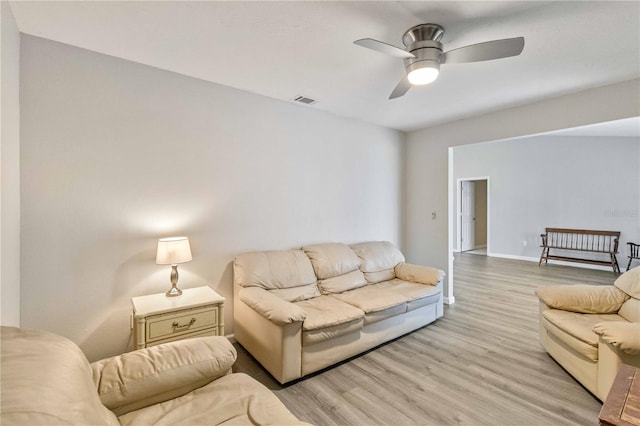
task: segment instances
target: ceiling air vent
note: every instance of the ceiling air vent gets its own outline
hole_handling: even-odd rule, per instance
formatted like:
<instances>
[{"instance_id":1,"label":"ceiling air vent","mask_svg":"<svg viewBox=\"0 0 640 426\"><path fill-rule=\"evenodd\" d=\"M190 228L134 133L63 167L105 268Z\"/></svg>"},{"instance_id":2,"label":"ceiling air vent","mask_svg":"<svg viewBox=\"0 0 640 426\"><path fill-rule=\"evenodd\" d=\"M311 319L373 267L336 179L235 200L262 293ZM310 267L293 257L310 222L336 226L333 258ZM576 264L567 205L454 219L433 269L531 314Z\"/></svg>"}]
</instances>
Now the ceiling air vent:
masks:
<instances>
[{"instance_id":1,"label":"ceiling air vent","mask_svg":"<svg viewBox=\"0 0 640 426\"><path fill-rule=\"evenodd\" d=\"M308 105L315 104L317 101L314 99L304 96L299 95L291 99L292 101Z\"/></svg>"}]
</instances>

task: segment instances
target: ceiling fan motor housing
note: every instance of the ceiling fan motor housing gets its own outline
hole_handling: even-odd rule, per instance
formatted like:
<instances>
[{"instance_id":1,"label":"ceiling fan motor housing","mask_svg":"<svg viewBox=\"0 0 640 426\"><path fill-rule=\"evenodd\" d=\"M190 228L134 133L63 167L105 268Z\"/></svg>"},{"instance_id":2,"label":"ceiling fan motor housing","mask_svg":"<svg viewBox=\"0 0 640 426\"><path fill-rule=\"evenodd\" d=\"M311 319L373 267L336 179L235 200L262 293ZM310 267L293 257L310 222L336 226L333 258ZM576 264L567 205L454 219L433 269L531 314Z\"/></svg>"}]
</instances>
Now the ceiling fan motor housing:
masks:
<instances>
[{"instance_id":1,"label":"ceiling fan motor housing","mask_svg":"<svg viewBox=\"0 0 640 426\"><path fill-rule=\"evenodd\" d=\"M402 38L402 40L408 51L416 57L404 59L404 62L407 74L415 70L427 67L439 70L442 54L442 44L440 41L444 33L444 28L436 24L421 24L413 27L406 31Z\"/></svg>"},{"instance_id":2,"label":"ceiling fan motor housing","mask_svg":"<svg viewBox=\"0 0 640 426\"><path fill-rule=\"evenodd\" d=\"M426 67L438 69L439 71L442 54L442 43L435 41L419 41L412 44L408 49L415 57L404 59L404 62L407 73L409 73L414 70Z\"/></svg>"}]
</instances>

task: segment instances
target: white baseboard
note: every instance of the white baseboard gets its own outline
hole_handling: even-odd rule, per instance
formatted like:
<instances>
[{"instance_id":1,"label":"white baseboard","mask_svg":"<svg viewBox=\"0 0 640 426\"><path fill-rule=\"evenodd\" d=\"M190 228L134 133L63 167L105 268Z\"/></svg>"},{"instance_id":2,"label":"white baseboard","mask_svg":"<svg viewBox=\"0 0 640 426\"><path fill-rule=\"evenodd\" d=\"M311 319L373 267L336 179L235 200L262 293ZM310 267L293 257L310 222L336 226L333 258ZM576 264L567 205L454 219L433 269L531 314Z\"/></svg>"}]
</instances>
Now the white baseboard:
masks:
<instances>
[{"instance_id":1,"label":"white baseboard","mask_svg":"<svg viewBox=\"0 0 640 426\"><path fill-rule=\"evenodd\" d=\"M611 267L598 265L585 264L577 262L571 262L555 260L549 260L548 263L557 265L566 266L576 267L580 268L598 270L608 271L612 271ZM495 253L487 253L487 256L492 257L527 261L534 262L538 263L540 259L532 257L515 255Z\"/></svg>"},{"instance_id":2,"label":"white baseboard","mask_svg":"<svg viewBox=\"0 0 640 426\"><path fill-rule=\"evenodd\" d=\"M237 343L237 342L233 333L232 334L226 335L225 336L232 344Z\"/></svg>"},{"instance_id":3,"label":"white baseboard","mask_svg":"<svg viewBox=\"0 0 640 426\"><path fill-rule=\"evenodd\" d=\"M454 304L455 302L455 297L453 296L449 296L451 297L443 297L443 303L449 305Z\"/></svg>"},{"instance_id":4,"label":"white baseboard","mask_svg":"<svg viewBox=\"0 0 640 426\"><path fill-rule=\"evenodd\" d=\"M479 249L485 248L488 246L485 244L481 244L483 245L478 245L474 246L474 250Z\"/></svg>"},{"instance_id":5,"label":"white baseboard","mask_svg":"<svg viewBox=\"0 0 640 426\"><path fill-rule=\"evenodd\" d=\"M539 261L539 258L537 258L525 256L506 254L505 254L489 252L488 251L487 256L492 257L503 258L507 259L520 260L526 261L537 262Z\"/></svg>"}]
</instances>

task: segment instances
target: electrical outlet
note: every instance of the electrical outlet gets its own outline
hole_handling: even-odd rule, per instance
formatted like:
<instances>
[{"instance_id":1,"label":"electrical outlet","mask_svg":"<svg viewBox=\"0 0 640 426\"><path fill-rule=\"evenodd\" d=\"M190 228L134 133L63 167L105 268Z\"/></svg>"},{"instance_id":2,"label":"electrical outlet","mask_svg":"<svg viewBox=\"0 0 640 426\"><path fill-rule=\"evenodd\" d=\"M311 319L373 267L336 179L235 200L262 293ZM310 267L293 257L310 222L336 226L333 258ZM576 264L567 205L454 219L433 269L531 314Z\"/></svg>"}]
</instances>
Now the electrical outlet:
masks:
<instances>
[{"instance_id":1,"label":"electrical outlet","mask_svg":"<svg viewBox=\"0 0 640 426\"><path fill-rule=\"evenodd\" d=\"M523 240L523 245L525 248L528 244L527 240Z\"/></svg>"}]
</instances>

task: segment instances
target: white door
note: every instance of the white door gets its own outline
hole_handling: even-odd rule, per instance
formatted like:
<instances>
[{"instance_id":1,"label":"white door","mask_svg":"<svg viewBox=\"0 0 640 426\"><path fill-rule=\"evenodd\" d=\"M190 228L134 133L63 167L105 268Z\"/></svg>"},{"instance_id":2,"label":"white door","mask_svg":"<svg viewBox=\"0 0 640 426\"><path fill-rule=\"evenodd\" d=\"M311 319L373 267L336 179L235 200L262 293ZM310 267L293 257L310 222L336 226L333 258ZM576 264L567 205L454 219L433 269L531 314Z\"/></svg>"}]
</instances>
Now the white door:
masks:
<instances>
[{"instance_id":1,"label":"white door","mask_svg":"<svg viewBox=\"0 0 640 426\"><path fill-rule=\"evenodd\" d=\"M461 231L460 235L461 239L461 251L466 251L474 249L475 243L475 183L472 181L461 181Z\"/></svg>"}]
</instances>

